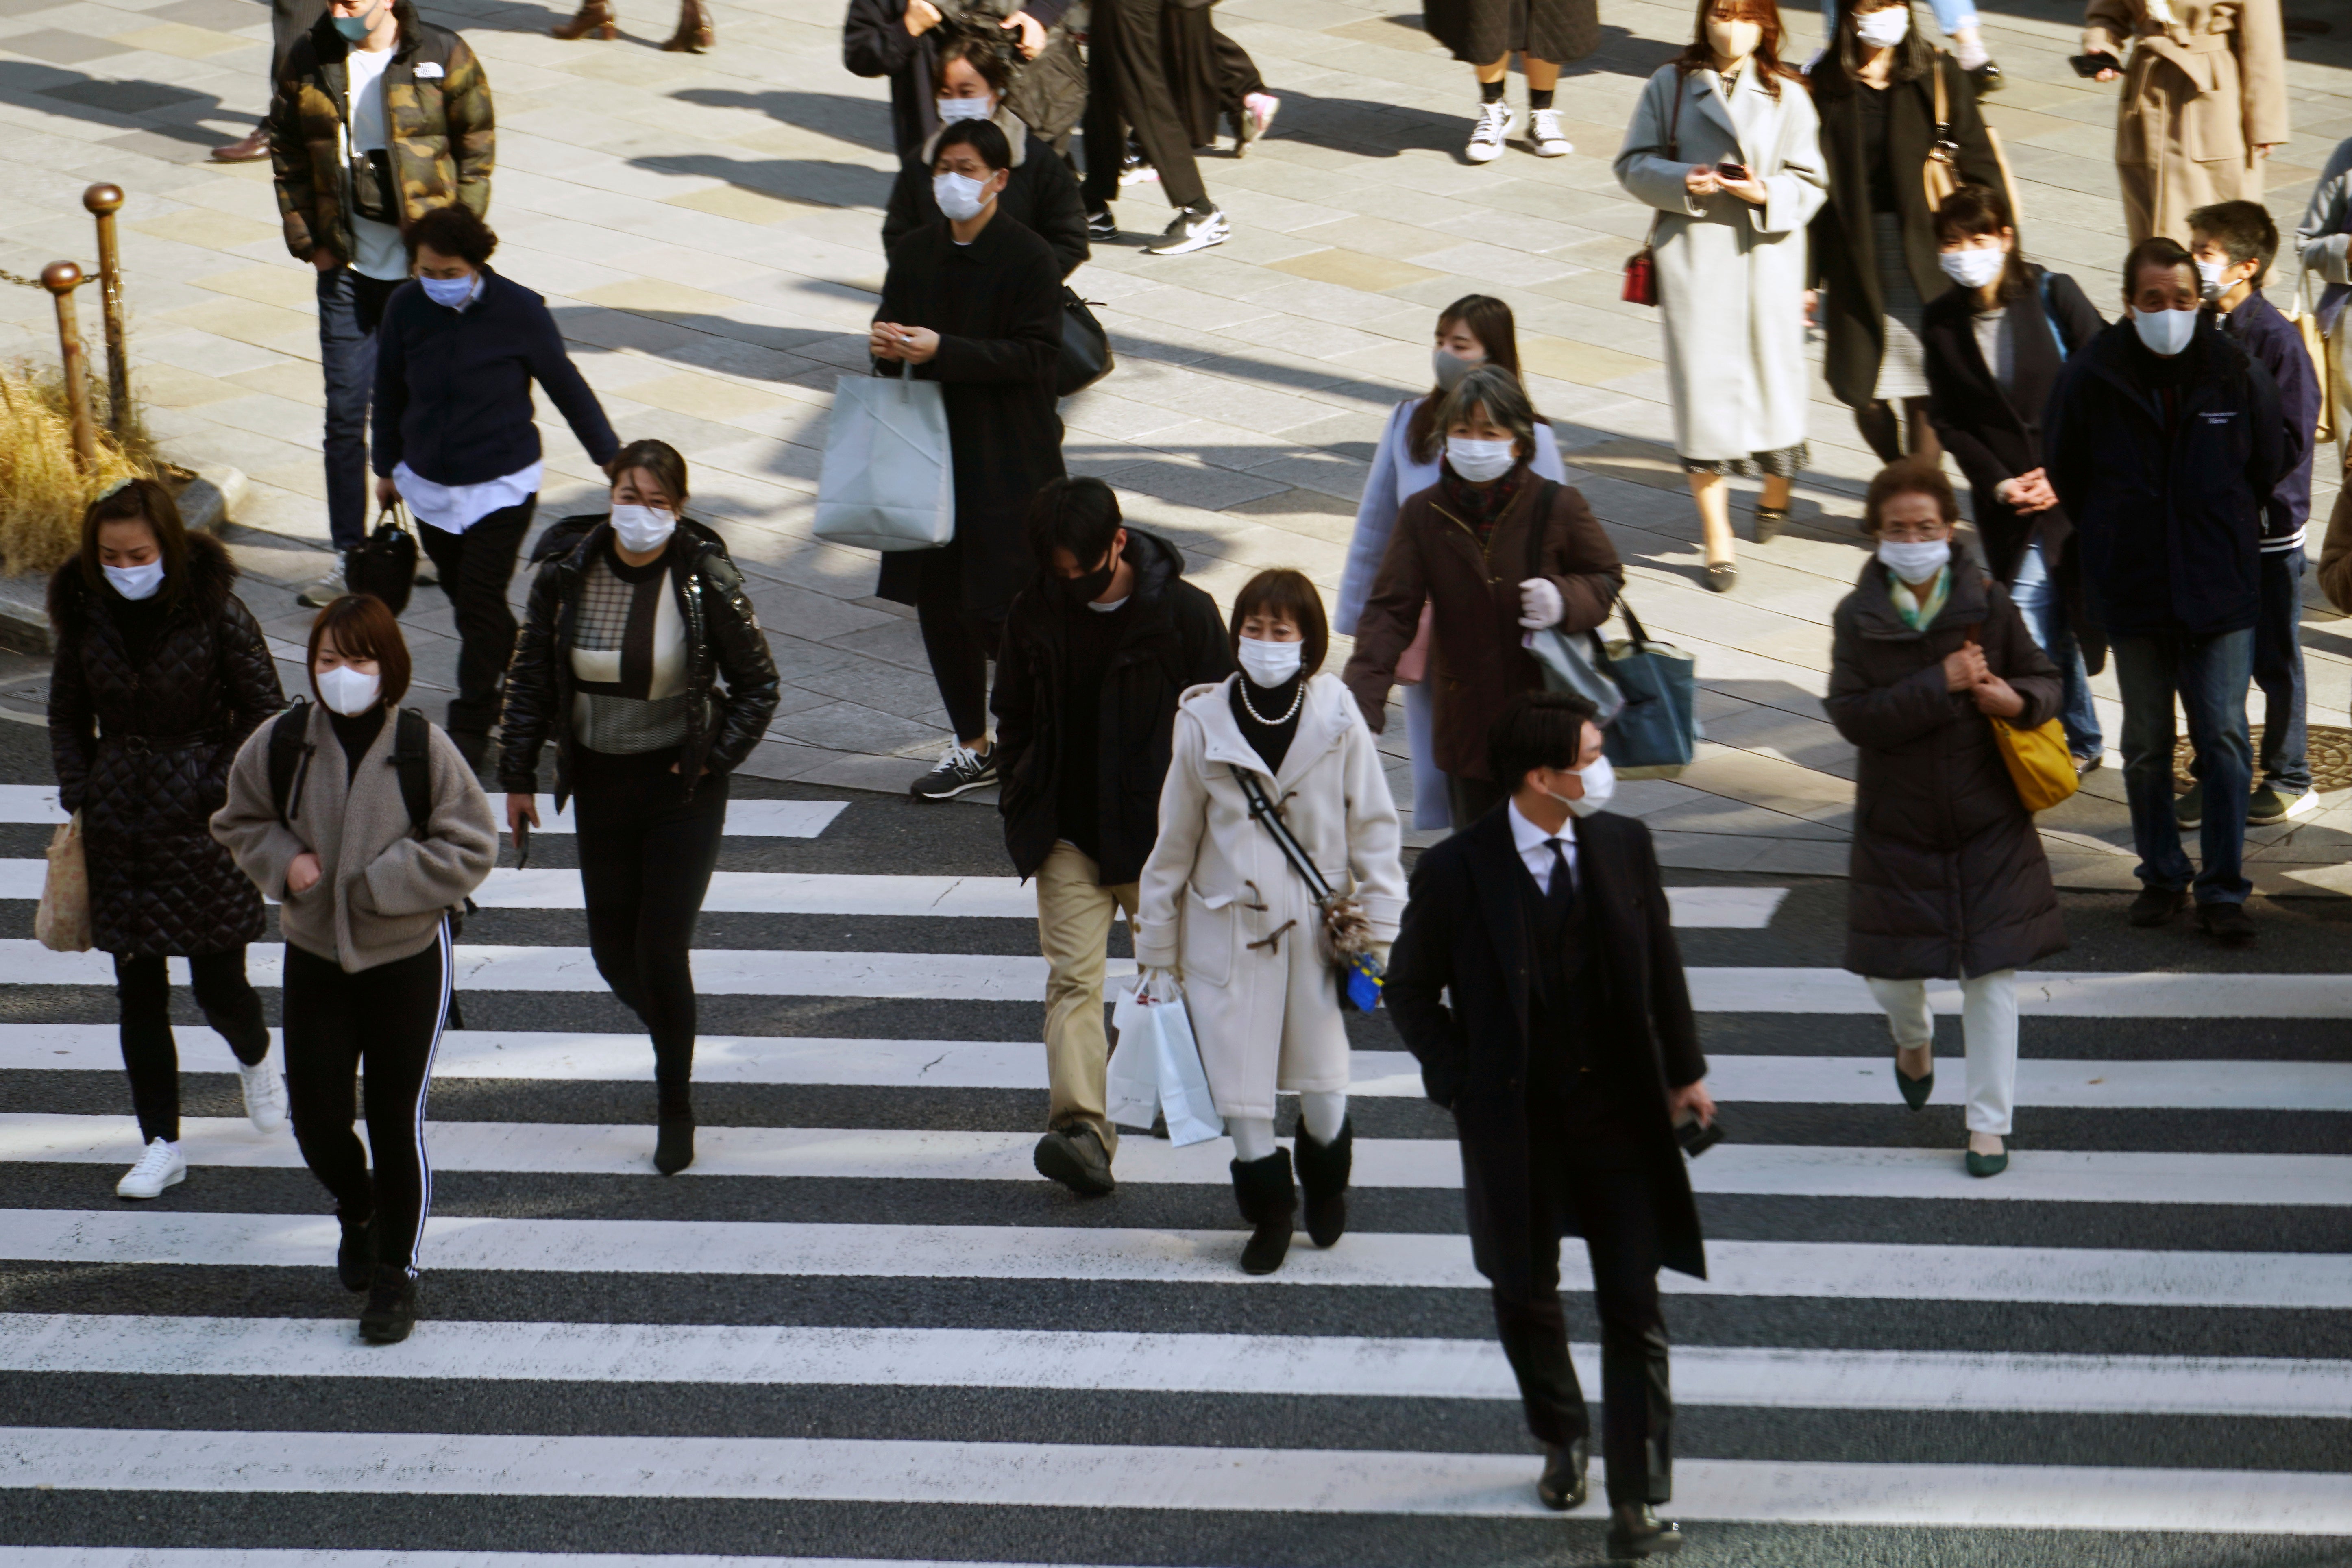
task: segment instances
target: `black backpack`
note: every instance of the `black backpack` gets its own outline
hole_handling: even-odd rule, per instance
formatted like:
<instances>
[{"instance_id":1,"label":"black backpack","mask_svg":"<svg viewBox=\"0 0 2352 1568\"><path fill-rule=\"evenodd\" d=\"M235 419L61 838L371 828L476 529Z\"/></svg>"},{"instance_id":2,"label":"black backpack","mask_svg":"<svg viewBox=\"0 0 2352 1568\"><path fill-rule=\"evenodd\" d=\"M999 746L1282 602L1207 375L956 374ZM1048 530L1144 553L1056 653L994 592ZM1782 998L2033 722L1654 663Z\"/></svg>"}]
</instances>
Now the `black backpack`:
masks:
<instances>
[{"instance_id":1,"label":"black backpack","mask_svg":"<svg viewBox=\"0 0 2352 1568\"><path fill-rule=\"evenodd\" d=\"M273 803L280 825L289 826L316 748L306 740L310 701L299 697L273 723L268 742L268 768ZM392 763L396 773L403 803L415 836L423 837L432 811L429 752L429 722L419 709L403 708L396 712ZM465 917L478 908L468 896L461 907L447 911L453 946L462 933ZM448 1005L447 1027L462 1029L466 1026L453 991Z\"/></svg>"}]
</instances>

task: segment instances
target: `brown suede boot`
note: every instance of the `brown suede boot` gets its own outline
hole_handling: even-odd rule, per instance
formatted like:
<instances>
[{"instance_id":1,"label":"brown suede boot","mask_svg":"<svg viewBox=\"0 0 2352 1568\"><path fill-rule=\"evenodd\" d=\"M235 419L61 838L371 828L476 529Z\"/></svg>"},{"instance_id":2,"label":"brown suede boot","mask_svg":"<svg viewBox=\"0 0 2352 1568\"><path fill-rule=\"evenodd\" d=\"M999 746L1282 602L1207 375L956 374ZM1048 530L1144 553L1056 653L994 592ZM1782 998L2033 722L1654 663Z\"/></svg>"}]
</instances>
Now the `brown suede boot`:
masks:
<instances>
[{"instance_id":1,"label":"brown suede boot","mask_svg":"<svg viewBox=\"0 0 2352 1568\"><path fill-rule=\"evenodd\" d=\"M681 0L681 7L676 31L660 47L668 52L702 53L713 46L715 37L709 11L702 0Z\"/></svg>"},{"instance_id":2,"label":"brown suede boot","mask_svg":"<svg viewBox=\"0 0 2352 1568\"><path fill-rule=\"evenodd\" d=\"M610 40L618 37L616 21L609 0L583 0L580 10L571 20L550 28L551 36L572 42L590 37Z\"/></svg>"}]
</instances>

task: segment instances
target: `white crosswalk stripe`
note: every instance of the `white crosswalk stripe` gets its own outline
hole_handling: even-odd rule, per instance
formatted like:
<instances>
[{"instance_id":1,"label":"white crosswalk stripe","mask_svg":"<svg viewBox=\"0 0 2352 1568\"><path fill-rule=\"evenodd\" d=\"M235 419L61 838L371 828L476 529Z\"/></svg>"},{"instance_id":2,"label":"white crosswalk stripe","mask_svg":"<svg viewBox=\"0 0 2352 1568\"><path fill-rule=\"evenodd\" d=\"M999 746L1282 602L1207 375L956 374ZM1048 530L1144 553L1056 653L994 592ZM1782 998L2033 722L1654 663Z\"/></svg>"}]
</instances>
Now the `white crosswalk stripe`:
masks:
<instances>
[{"instance_id":1,"label":"white crosswalk stripe","mask_svg":"<svg viewBox=\"0 0 2352 1568\"><path fill-rule=\"evenodd\" d=\"M1953 1153L1941 1150L1731 1144L1692 1168L1693 1187L1699 1193L1856 1198L1933 1198L1966 1202L2336 1205L2352 1190L2352 1156L2019 1151L2009 1180L1993 1184L1969 1179ZM693 1176L883 1180L1030 1181L1033 1132L706 1127L698 1131ZM428 1123L433 1163L438 1170L580 1175L635 1173L643 1169L646 1137L643 1126L462 1121ZM0 1161L123 1163L138 1158L137 1132L118 1117L0 1113ZM1463 1182L1458 1152L1450 1141L1358 1139L1354 1142L1353 1184L1361 1187L1456 1189ZM256 1135L246 1120L184 1118L182 1142L192 1161L239 1169L301 1167L301 1154L289 1140ZM1179 1148L1146 1137L1123 1142L1117 1173L1123 1184L1222 1185L1227 1179L1228 1152L1221 1141Z\"/></svg>"},{"instance_id":2,"label":"white crosswalk stripe","mask_svg":"<svg viewBox=\"0 0 2352 1568\"><path fill-rule=\"evenodd\" d=\"M499 870L477 899L542 939L461 945L458 983L478 1026L443 1039L429 1128L436 1205L423 1239L426 1315L404 1346L362 1346L345 1316L316 1314L337 1232L289 1135L260 1136L217 1099L233 1058L208 1028L176 1030L187 1074L189 1183L147 1205L105 1196L138 1137L96 1075L121 1071L116 1028L89 1019L110 962L0 940L0 987L75 987L54 1022L22 991L0 1030L0 1277L22 1282L0 1321L0 1384L25 1387L0 1435L0 1518L15 1497L200 1494L252 1510L362 1498L394 1532L474 1500L839 1510L841 1519L906 1518L941 1505L986 1522L991 1562L1187 1561L1174 1517L1370 1519L1429 1535L1425 1561L1470 1560L1448 1528L1507 1529L1517 1557L1558 1554L1517 1430L1517 1385L1492 1334L1460 1212L1460 1154L1385 1024L1355 1034L1355 1226L1328 1251L1300 1239L1278 1274L1241 1275L1225 1141L1181 1148L1134 1132L1119 1143L1121 1196L1087 1210L1041 1186L1030 1162L1047 1080L1034 1021L1045 966L970 921L1035 919L1034 889L1005 875L867 876L787 842L824 834L845 805L735 799L728 825L763 869L721 866L705 910L739 918L692 962L712 1032L698 1038L694 1078L708 1104L693 1167L671 1184L651 1173L647 1040L593 1027L605 987L585 946L576 869ZM1828 1532L1936 1529L2352 1536L2352 1493L2338 1472L2285 1466L2231 1469L2232 1446L2151 1464L2148 1434L2194 1418L2331 1433L2352 1407L2352 1360L2333 1323L2352 1311L2352 1256L2323 1249L2352 1198L2352 1161L2294 1119L2352 1113L2352 1065L2294 1043L2240 1053L2236 1030L2352 1018L2352 984L2335 973L2045 973L2021 975L2021 1126L2063 1113L2068 1134L2023 1137L1997 1181L1965 1176L1955 1133L1893 1147L1902 1112L1867 987L1840 969L1713 962L1796 950L1785 887L1673 888L1675 924L1717 947L1689 975L1706 1024L1768 1031L1710 1039L1710 1082L1735 1135L1689 1168L1711 1228L1706 1279L1660 1275L1675 1321L1674 1396L1693 1410L1838 1413L1869 1462L1802 1436L1717 1437L1701 1418L1675 1466L1676 1517ZM152 1546L0 1546L0 1562L35 1568L617 1568L645 1561L589 1538L449 1551L447 1535L262 1549L170 1535ZM824 1558L796 1538L700 1558L690 1527L664 1539L664 1568L948 1568L968 1542L942 1531ZM1271 1409L1332 1401L1432 1401L1493 1423L1468 1444L1402 1422L1373 1450L1347 1425L1265 1426ZM2013 1434L2027 1416L2120 1434L2078 1464L2048 1445L1988 1465L1934 1430ZM1108 1443L971 1420L1019 1395L1073 1396L1124 1424ZM1060 1509L1132 1519L1146 1534L1091 1554L1029 1522ZM1219 1401L1234 1439L1193 1445L1141 1400ZM59 1414L167 1377L177 1393L99 1425ZM797 950L766 917L838 919L848 952ZM0 785L0 823L56 821L54 792ZM709 1400L756 1389L803 1402L753 1422ZM0 900L37 896L41 862L0 859ZM1948 1059L1930 1122L1956 1129L1962 1063ZM668 1411L652 1428L580 1395L613 1388L620 1409ZM255 943L248 973L275 987L282 950ZM1580 1247L1562 1253L1563 1289L1591 1289ZM2208 1117L2213 1142L2181 1147L2182 1115ZM190 1390L237 1390L235 1421ZM835 1415L891 1393L898 1415ZM444 1282L478 1314L436 1311ZM1572 1349L1597 1399L1598 1351ZM868 1005L897 1036L857 1036Z\"/></svg>"}]
</instances>

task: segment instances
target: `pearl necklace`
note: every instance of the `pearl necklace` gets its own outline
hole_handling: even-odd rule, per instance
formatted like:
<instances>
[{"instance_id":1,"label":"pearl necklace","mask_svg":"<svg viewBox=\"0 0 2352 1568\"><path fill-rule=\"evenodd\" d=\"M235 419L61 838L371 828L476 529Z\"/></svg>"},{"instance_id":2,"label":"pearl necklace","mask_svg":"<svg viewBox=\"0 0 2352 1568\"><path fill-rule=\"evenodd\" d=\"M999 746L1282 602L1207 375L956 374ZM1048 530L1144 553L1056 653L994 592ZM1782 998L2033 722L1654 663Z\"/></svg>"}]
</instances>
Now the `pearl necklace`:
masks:
<instances>
[{"instance_id":1,"label":"pearl necklace","mask_svg":"<svg viewBox=\"0 0 2352 1568\"><path fill-rule=\"evenodd\" d=\"M1252 683L1244 673L1240 678L1240 692L1243 707L1252 720L1265 727L1277 727L1289 721L1300 710L1307 682L1303 678L1299 679L1291 703L1287 710L1278 717L1269 719L1258 713L1249 700L1249 689Z\"/></svg>"}]
</instances>

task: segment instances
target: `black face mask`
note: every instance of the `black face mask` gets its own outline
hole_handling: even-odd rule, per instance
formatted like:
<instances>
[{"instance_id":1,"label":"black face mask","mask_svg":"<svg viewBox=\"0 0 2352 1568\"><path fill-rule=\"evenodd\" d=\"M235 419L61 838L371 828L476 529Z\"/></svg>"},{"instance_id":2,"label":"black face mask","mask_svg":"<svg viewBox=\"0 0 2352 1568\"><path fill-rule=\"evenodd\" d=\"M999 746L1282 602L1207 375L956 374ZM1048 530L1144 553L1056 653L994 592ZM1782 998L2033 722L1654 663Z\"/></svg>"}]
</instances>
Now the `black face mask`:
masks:
<instances>
[{"instance_id":1,"label":"black face mask","mask_svg":"<svg viewBox=\"0 0 2352 1568\"><path fill-rule=\"evenodd\" d=\"M1058 577L1055 579L1069 605L1076 608L1096 601L1108 589L1118 563L1117 552L1107 554L1104 563L1095 571L1075 577Z\"/></svg>"}]
</instances>

